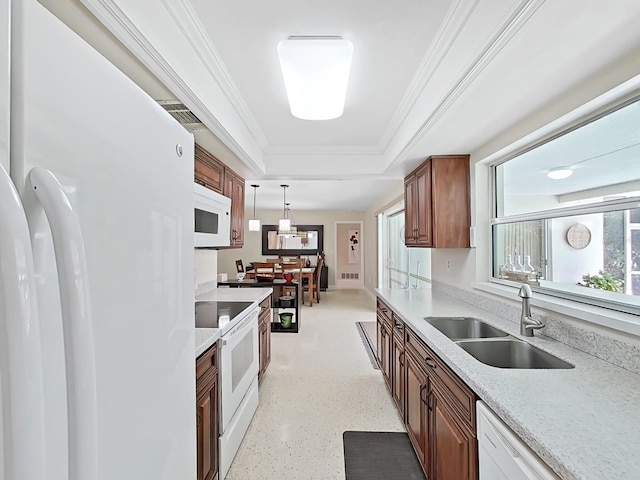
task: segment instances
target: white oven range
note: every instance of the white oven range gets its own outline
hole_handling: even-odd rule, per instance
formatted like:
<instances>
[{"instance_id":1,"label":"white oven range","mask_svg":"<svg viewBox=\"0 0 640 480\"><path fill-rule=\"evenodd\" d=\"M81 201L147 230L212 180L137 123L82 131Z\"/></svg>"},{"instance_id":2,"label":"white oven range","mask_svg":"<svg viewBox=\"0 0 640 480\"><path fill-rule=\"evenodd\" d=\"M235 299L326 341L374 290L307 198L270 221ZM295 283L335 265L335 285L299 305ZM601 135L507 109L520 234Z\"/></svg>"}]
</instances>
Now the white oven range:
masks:
<instances>
[{"instance_id":1,"label":"white oven range","mask_svg":"<svg viewBox=\"0 0 640 480\"><path fill-rule=\"evenodd\" d=\"M220 458L219 479L224 480L258 405L258 383L257 379L259 368L258 343L258 326L259 304L250 302L219 302L196 302L196 327L205 327L222 328L222 336L218 342L220 353L220 414L219 418L220 434L219 444Z\"/></svg>"}]
</instances>

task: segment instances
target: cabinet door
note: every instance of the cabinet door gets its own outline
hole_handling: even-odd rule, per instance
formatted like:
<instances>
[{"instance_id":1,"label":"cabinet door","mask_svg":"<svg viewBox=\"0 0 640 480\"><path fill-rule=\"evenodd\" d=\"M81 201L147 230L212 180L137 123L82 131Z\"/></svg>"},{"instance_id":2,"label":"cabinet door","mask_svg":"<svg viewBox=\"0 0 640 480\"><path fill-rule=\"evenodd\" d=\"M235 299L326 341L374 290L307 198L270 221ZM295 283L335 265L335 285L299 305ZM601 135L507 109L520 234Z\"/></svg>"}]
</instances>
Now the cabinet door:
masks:
<instances>
[{"instance_id":1,"label":"cabinet door","mask_svg":"<svg viewBox=\"0 0 640 480\"><path fill-rule=\"evenodd\" d=\"M405 381L404 362L404 356L405 356L403 339L395 335L391 335L392 339L392 360L391 364L392 370L392 396L400 412L403 419L405 411L404 402L404 385Z\"/></svg>"},{"instance_id":2,"label":"cabinet door","mask_svg":"<svg viewBox=\"0 0 640 480\"><path fill-rule=\"evenodd\" d=\"M434 477L439 480L477 480L478 476L477 467L477 442L474 433L459 420L447 402L446 397L435 387L431 396L431 410L433 425L433 467Z\"/></svg>"},{"instance_id":3,"label":"cabinet door","mask_svg":"<svg viewBox=\"0 0 640 480\"><path fill-rule=\"evenodd\" d=\"M416 171L415 176L415 203L414 207L415 211L416 222L415 226L416 230L416 237L415 244L418 246L430 247L433 245L432 240L432 223L433 219L432 214L431 181L431 162L427 161L423 166Z\"/></svg>"},{"instance_id":4,"label":"cabinet door","mask_svg":"<svg viewBox=\"0 0 640 480\"><path fill-rule=\"evenodd\" d=\"M212 480L218 472L218 421L217 414L218 410L217 405L217 379L211 383L211 387L198 397L197 402L197 480Z\"/></svg>"},{"instance_id":5,"label":"cabinet door","mask_svg":"<svg viewBox=\"0 0 640 480\"><path fill-rule=\"evenodd\" d=\"M266 372L271 359L271 335L270 322L268 319L264 324L265 331L264 344L264 372Z\"/></svg>"},{"instance_id":6,"label":"cabinet door","mask_svg":"<svg viewBox=\"0 0 640 480\"><path fill-rule=\"evenodd\" d=\"M434 156L431 161L432 210L434 229L432 243L435 248L468 248L470 244L470 190L469 155L455 155L453 156Z\"/></svg>"},{"instance_id":7,"label":"cabinet door","mask_svg":"<svg viewBox=\"0 0 640 480\"><path fill-rule=\"evenodd\" d=\"M244 227L245 185L243 177L236 176L234 182L232 198L231 240L232 245L240 247L244 246Z\"/></svg>"},{"instance_id":8,"label":"cabinet door","mask_svg":"<svg viewBox=\"0 0 640 480\"><path fill-rule=\"evenodd\" d=\"M385 380L391 390L391 364L390 359L391 335L386 326L382 321L378 320L377 329L377 352L379 365Z\"/></svg>"},{"instance_id":9,"label":"cabinet door","mask_svg":"<svg viewBox=\"0 0 640 480\"><path fill-rule=\"evenodd\" d=\"M259 329L259 359L260 367L258 379L260 383L264 375L270 362L271 337L270 326L270 322L261 322Z\"/></svg>"},{"instance_id":10,"label":"cabinet door","mask_svg":"<svg viewBox=\"0 0 640 480\"><path fill-rule=\"evenodd\" d=\"M416 245L417 231L416 217L417 213L416 208L416 178L413 174L405 178L404 194L405 204L405 245Z\"/></svg>"},{"instance_id":11,"label":"cabinet door","mask_svg":"<svg viewBox=\"0 0 640 480\"><path fill-rule=\"evenodd\" d=\"M428 452L429 446L429 420L427 407L426 403L429 392L429 381L427 375L419 365L419 361L406 349L404 359L406 376L405 387L405 425L409 437L427 478L430 478L429 461L430 460Z\"/></svg>"},{"instance_id":12,"label":"cabinet door","mask_svg":"<svg viewBox=\"0 0 640 480\"><path fill-rule=\"evenodd\" d=\"M223 194L231 199L230 241L230 248L238 248L244 246L244 205L245 201L244 196L245 191L244 179L228 168L225 168L224 189Z\"/></svg>"},{"instance_id":13,"label":"cabinet door","mask_svg":"<svg viewBox=\"0 0 640 480\"><path fill-rule=\"evenodd\" d=\"M207 187L219 193L223 193L224 169L224 164L217 159L203 148L196 144L195 149L194 178L195 182Z\"/></svg>"}]
</instances>

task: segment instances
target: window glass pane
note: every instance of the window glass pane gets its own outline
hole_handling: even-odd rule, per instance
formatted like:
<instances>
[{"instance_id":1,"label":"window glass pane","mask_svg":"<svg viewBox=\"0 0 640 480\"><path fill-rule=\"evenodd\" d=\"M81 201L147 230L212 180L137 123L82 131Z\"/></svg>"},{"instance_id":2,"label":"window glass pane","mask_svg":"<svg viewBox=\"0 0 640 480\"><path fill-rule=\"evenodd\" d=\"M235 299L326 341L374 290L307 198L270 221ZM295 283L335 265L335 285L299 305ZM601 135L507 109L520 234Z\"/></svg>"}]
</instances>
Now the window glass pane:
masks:
<instances>
[{"instance_id":1,"label":"window glass pane","mask_svg":"<svg viewBox=\"0 0 640 480\"><path fill-rule=\"evenodd\" d=\"M500 278L533 283L542 278L546 278L547 252L545 237L548 221L540 220L536 221L520 222L496 225L493 230L494 254L494 276Z\"/></svg>"},{"instance_id":2,"label":"window glass pane","mask_svg":"<svg viewBox=\"0 0 640 480\"><path fill-rule=\"evenodd\" d=\"M493 248L493 281L527 282L555 295L640 315L640 181L640 101L635 101L577 128L573 128L493 168L496 210L492 228Z\"/></svg>"},{"instance_id":3,"label":"window glass pane","mask_svg":"<svg viewBox=\"0 0 640 480\"><path fill-rule=\"evenodd\" d=\"M626 304L632 307L640 307L640 226L634 227L630 221L631 210L576 215L543 220L499 224L493 226L493 276L499 279L530 284L579 296L591 296L599 300Z\"/></svg>"},{"instance_id":4,"label":"window glass pane","mask_svg":"<svg viewBox=\"0 0 640 480\"><path fill-rule=\"evenodd\" d=\"M507 216L591 203L613 198L639 195L640 183L640 103L636 102L528 151L497 167L495 173L497 209L498 216ZM565 178L549 178L560 168L565 168L569 176ZM634 213L635 220L640 214Z\"/></svg>"},{"instance_id":5,"label":"window glass pane","mask_svg":"<svg viewBox=\"0 0 640 480\"><path fill-rule=\"evenodd\" d=\"M387 288L429 288L431 275L431 250L424 248L407 248L404 243L405 225L404 211L400 211L386 217L387 225L386 266Z\"/></svg>"}]
</instances>

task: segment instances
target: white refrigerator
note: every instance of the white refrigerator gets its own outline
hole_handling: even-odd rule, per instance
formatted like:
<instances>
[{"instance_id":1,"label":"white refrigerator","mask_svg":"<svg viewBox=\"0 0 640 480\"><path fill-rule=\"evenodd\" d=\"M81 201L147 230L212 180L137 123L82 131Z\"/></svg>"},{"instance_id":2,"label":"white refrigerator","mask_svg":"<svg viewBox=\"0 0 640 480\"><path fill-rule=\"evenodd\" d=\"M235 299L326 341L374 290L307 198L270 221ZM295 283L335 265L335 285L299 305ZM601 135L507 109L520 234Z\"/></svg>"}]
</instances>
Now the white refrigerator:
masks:
<instances>
[{"instance_id":1,"label":"white refrigerator","mask_svg":"<svg viewBox=\"0 0 640 480\"><path fill-rule=\"evenodd\" d=\"M136 85L34 0L0 0L0 420L0 480L193 480L196 476L196 455L193 258L193 137Z\"/></svg>"}]
</instances>

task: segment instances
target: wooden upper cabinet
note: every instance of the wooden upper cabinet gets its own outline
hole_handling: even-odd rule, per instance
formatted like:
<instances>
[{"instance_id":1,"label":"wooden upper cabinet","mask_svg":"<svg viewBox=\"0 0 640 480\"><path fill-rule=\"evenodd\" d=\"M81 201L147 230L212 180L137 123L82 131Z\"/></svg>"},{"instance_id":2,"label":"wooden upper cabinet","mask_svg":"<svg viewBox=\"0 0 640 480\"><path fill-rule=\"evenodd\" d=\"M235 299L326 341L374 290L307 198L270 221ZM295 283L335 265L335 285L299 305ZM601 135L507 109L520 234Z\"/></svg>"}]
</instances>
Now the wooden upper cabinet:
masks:
<instances>
[{"instance_id":1,"label":"wooden upper cabinet","mask_svg":"<svg viewBox=\"0 0 640 480\"><path fill-rule=\"evenodd\" d=\"M239 248L244 246L244 218L245 196L245 179L236 173L196 143L195 148L194 181L231 199L230 240L230 246L221 248Z\"/></svg>"},{"instance_id":2,"label":"wooden upper cabinet","mask_svg":"<svg viewBox=\"0 0 640 480\"><path fill-rule=\"evenodd\" d=\"M415 246L417 239L417 225L418 221L417 217L416 184L416 177L413 173L405 178L404 187L405 209L404 216L405 214L405 245L410 246Z\"/></svg>"},{"instance_id":3,"label":"wooden upper cabinet","mask_svg":"<svg viewBox=\"0 0 640 480\"><path fill-rule=\"evenodd\" d=\"M227 167L225 167L224 187L223 194L231 199L230 248L238 248L244 246L244 219L245 197L245 179Z\"/></svg>"},{"instance_id":4,"label":"wooden upper cabinet","mask_svg":"<svg viewBox=\"0 0 640 480\"><path fill-rule=\"evenodd\" d=\"M470 190L469 155L443 155L430 157L409 175L405 179L405 244L410 247L457 248L470 248Z\"/></svg>"},{"instance_id":5,"label":"wooden upper cabinet","mask_svg":"<svg viewBox=\"0 0 640 480\"><path fill-rule=\"evenodd\" d=\"M196 144L195 149L194 176L194 181L218 193L223 194L223 189L224 173L225 165L212 155L201 147Z\"/></svg>"}]
</instances>

